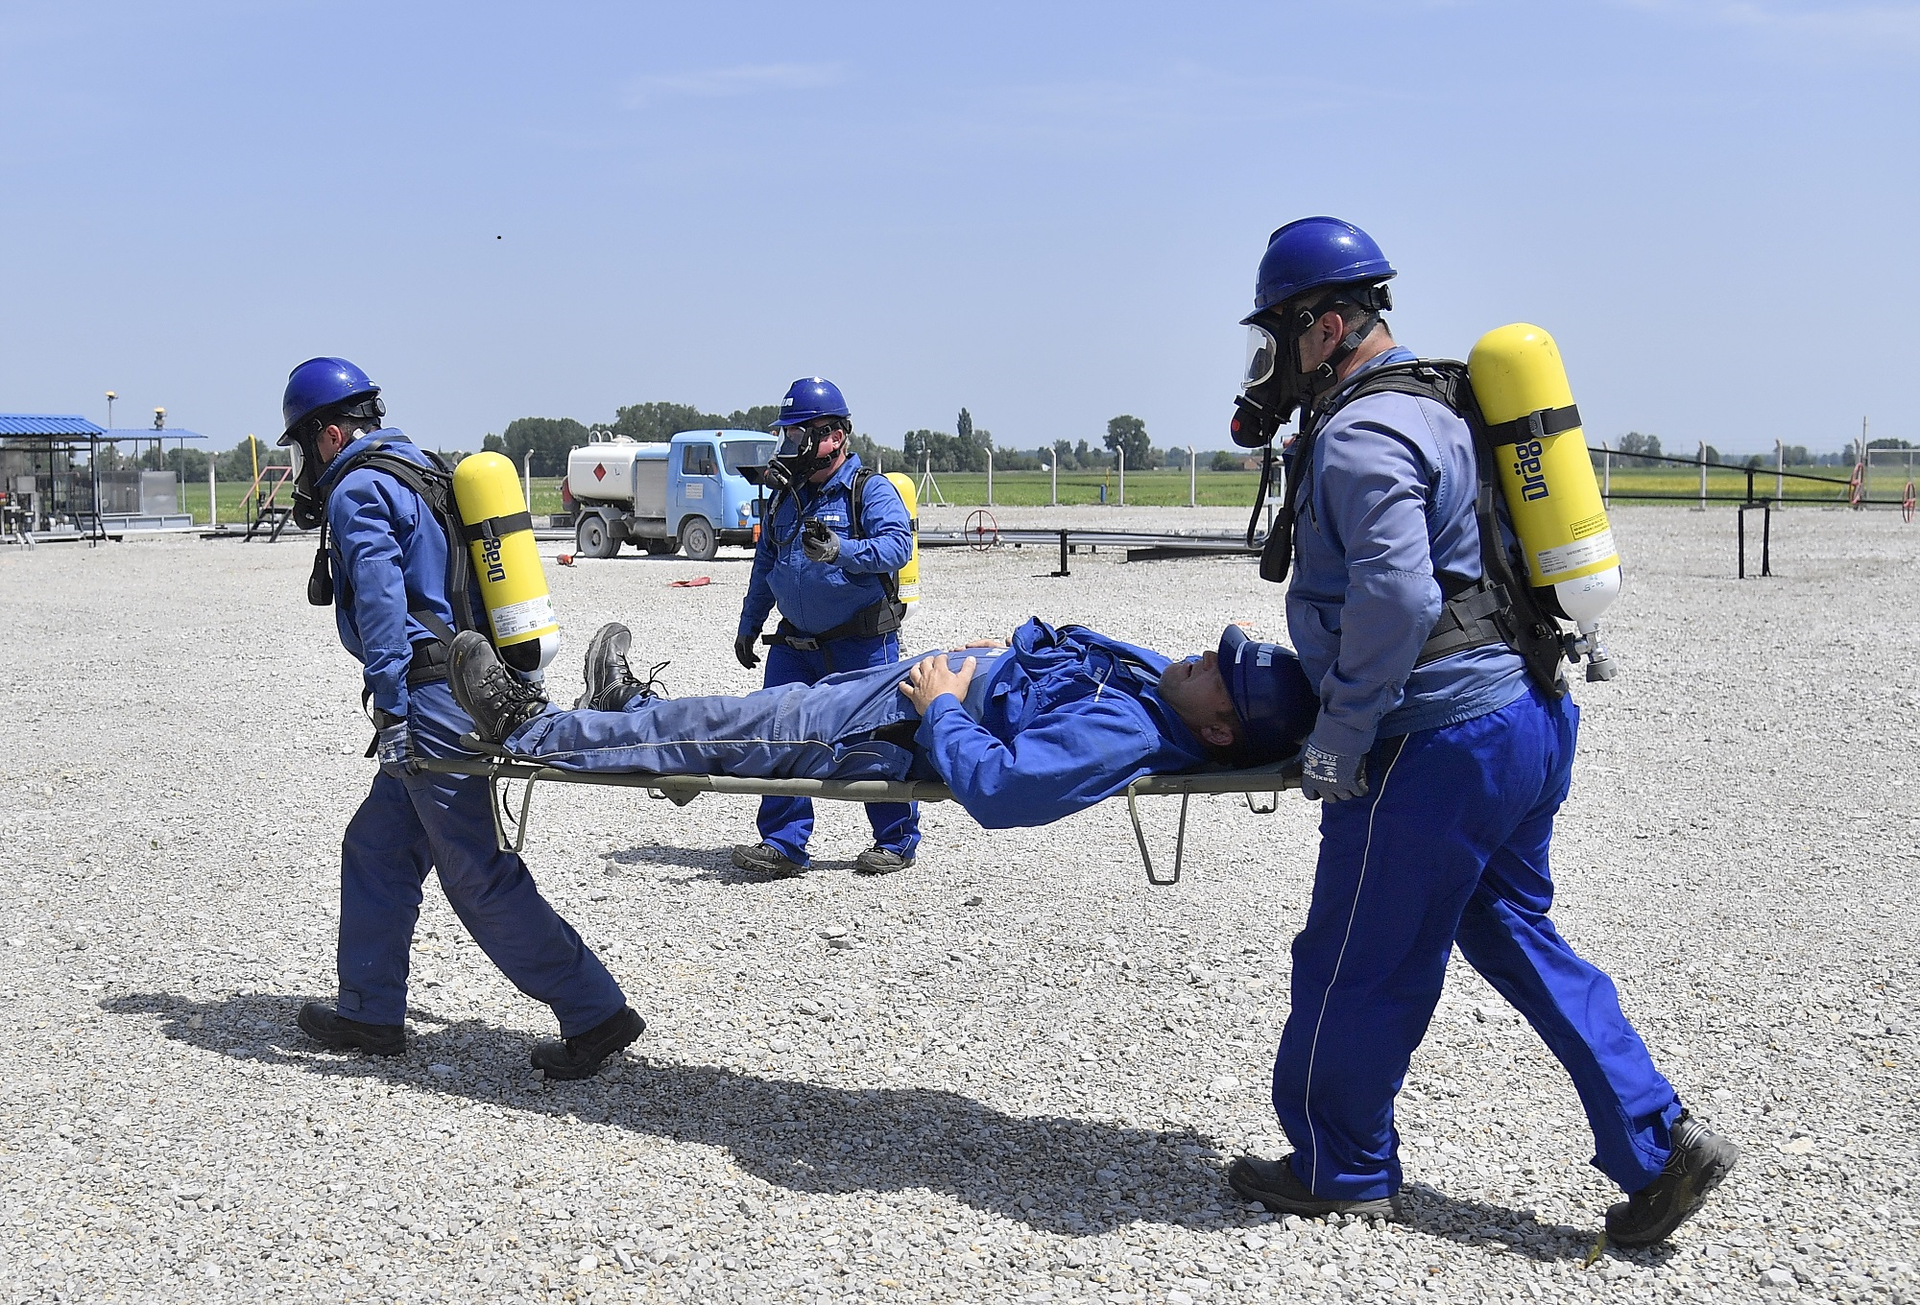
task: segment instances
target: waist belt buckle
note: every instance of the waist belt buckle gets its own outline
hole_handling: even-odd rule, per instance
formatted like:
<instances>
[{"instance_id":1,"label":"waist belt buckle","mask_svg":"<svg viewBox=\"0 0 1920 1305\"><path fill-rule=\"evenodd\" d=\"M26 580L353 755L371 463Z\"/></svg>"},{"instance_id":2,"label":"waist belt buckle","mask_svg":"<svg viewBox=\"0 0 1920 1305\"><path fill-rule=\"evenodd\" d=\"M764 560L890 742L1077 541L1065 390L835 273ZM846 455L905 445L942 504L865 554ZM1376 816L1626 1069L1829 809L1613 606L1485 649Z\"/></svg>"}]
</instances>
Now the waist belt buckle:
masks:
<instances>
[{"instance_id":1,"label":"waist belt buckle","mask_svg":"<svg viewBox=\"0 0 1920 1305\"><path fill-rule=\"evenodd\" d=\"M811 637L789 635L785 638L789 647L799 651L816 651L820 647L818 640Z\"/></svg>"}]
</instances>

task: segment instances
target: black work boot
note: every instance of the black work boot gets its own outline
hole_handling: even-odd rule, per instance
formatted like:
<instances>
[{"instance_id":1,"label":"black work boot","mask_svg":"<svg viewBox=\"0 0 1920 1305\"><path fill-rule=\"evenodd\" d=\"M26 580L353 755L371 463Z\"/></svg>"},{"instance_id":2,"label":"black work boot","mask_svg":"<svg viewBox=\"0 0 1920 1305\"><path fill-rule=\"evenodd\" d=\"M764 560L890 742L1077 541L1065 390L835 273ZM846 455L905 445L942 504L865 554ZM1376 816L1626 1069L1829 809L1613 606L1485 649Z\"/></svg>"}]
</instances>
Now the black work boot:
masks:
<instances>
[{"instance_id":1,"label":"black work boot","mask_svg":"<svg viewBox=\"0 0 1920 1305\"><path fill-rule=\"evenodd\" d=\"M585 690L574 704L574 708L604 711L622 711L636 698L647 699L664 692L656 676L670 663L662 662L653 667L647 680L643 681L633 674L627 659L632 637L629 629L620 623L607 623L596 632L586 649L584 669Z\"/></svg>"},{"instance_id":2,"label":"black work boot","mask_svg":"<svg viewBox=\"0 0 1920 1305\"><path fill-rule=\"evenodd\" d=\"M402 1055L405 1050L405 1026L362 1023L342 1016L335 1009L320 1002L308 1002L298 1012L296 1024L302 1031L328 1049L339 1051L358 1050L370 1054L390 1057Z\"/></svg>"},{"instance_id":3,"label":"black work boot","mask_svg":"<svg viewBox=\"0 0 1920 1305\"><path fill-rule=\"evenodd\" d=\"M1683 1111L1670 1129L1672 1153L1661 1173L1650 1184L1607 1209L1605 1230L1610 1241L1619 1246L1642 1247L1664 1240L1703 1206L1707 1194L1722 1183L1740 1156L1738 1147Z\"/></svg>"},{"instance_id":4,"label":"black work boot","mask_svg":"<svg viewBox=\"0 0 1920 1305\"><path fill-rule=\"evenodd\" d=\"M518 677L500 660L488 638L476 631L461 631L453 639L449 664L449 686L458 704L474 721L476 734L487 743L498 744L549 705L543 691Z\"/></svg>"},{"instance_id":5,"label":"black work boot","mask_svg":"<svg viewBox=\"0 0 1920 1305\"><path fill-rule=\"evenodd\" d=\"M805 872L805 866L791 859L770 844L763 842L752 845L735 845L731 855L732 864L737 868L773 878L786 878L797 877Z\"/></svg>"},{"instance_id":6,"label":"black work boot","mask_svg":"<svg viewBox=\"0 0 1920 1305\"><path fill-rule=\"evenodd\" d=\"M564 1039L537 1043L530 1052L531 1068L542 1070L549 1079L576 1080L593 1075L605 1060L634 1042L645 1029L645 1020L629 1006L584 1034Z\"/></svg>"},{"instance_id":7,"label":"black work boot","mask_svg":"<svg viewBox=\"0 0 1920 1305\"><path fill-rule=\"evenodd\" d=\"M915 863L914 857L889 850L876 845L859 854L854 860L853 869L856 874L874 876L892 873L912 867Z\"/></svg>"},{"instance_id":8,"label":"black work boot","mask_svg":"<svg viewBox=\"0 0 1920 1305\"><path fill-rule=\"evenodd\" d=\"M1226 1176L1231 1187L1244 1198L1264 1204L1271 1212L1320 1219L1335 1214L1347 1214L1399 1220L1403 1216L1399 1194L1377 1199L1343 1199L1318 1197L1295 1175L1288 1157L1272 1160L1242 1155L1229 1167Z\"/></svg>"}]
</instances>

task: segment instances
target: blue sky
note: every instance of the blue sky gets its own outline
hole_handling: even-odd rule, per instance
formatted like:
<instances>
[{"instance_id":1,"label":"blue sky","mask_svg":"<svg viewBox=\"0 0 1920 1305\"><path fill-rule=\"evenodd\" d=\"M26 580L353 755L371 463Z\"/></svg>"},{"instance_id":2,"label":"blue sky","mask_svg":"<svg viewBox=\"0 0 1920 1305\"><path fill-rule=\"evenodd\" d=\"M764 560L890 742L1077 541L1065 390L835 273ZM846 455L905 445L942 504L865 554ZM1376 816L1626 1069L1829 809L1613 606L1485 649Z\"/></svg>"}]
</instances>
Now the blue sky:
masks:
<instances>
[{"instance_id":1,"label":"blue sky","mask_svg":"<svg viewBox=\"0 0 1920 1305\"><path fill-rule=\"evenodd\" d=\"M890 444L917 426L950 430L963 403L1002 446L1098 437L1113 414L1142 416L1155 443L1223 447L1255 268L1269 229L1295 216L1333 212L1369 229L1399 269L1395 333L1422 353L1461 357L1485 328L1530 319L1559 338L1593 442L1637 428L1675 447L1770 452L1773 440L1837 449L1872 415L1872 433L1919 440L1902 329L1920 287L1913 242L1920 208L1920 5L1695 0L1161 5L86 3L11 0L0 13L0 410L104 412L104 390L119 392L118 424L145 424L155 404L224 448L247 433L278 434L278 397L290 366L320 352L352 357L385 386L395 421L428 444L468 448L518 415L608 419L619 404L665 398L719 410L776 400L793 377L818 372L843 385L861 429Z\"/></svg>"}]
</instances>

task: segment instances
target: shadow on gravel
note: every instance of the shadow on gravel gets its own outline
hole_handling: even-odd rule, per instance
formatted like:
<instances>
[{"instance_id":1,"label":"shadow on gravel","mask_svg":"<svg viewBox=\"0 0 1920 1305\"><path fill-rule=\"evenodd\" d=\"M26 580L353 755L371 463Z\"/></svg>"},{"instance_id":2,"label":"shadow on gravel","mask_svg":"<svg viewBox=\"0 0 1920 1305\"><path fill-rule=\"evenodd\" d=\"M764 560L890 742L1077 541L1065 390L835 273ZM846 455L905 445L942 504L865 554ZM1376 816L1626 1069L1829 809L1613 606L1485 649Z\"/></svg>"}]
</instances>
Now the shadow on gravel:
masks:
<instances>
[{"instance_id":1,"label":"shadow on gravel","mask_svg":"<svg viewBox=\"0 0 1920 1305\"><path fill-rule=\"evenodd\" d=\"M830 1194L928 1189L1045 1232L1088 1235L1139 1222L1203 1228L1253 1224L1253 1213L1227 1190L1212 1139L1190 1129L1157 1131L1063 1117L1012 1116L950 1091L914 1088L844 1089L708 1066L633 1059L617 1070L579 1083L539 1082L526 1067L527 1039L471 1021L446 1023L424 1010L409 1010L417 1031L405 1056L391 1059L334 1054L313 1049L292 1025L298 998L246 995L204 1002L164 992L103 1000L100 1009L115 1015L161 1017L164 1036L207 1053L345 1079L375 1078L434 1094L535 1113L598 1122L669 1140L727 1148L741 1168L796 1192Z\"/></svg>"},{"instance_id":2,"label":"shadow on gravel","mask_svg":"<svg viewBox=\"0 0 1920 1305\"><path fill-rule=\"evenodd\" d=\"M1413 1183L1405 1188L1409 1222L1418 1231L1468 1246L1485 1247L1496 1241L1512 1253L1543 1262L1587 1259L1598 1236L1598 1229L1541 1223L1532 1211L1520 1211L1475 1200L1452 1197L1425 1184ZM1608 1253L1618 1257L1629 1253L1637 1262L1661 1263L1671 1254L1664 1246L1652 1252L1625 1252L1611 1248Z\"/></svg>"},{"instance_id":3,"label":"shadow on gravel","mask_svg":"<svg viewBox=\"0 0 1920 1305\"><path fill-rule=\"evenodd\" d=\"M607 854L608 860L621 866L631 875L637 868L650 866L683 868L699 872L689 875L665 876L663 882L678 886L699 882L712 882L727 886L749 886L792 883L793 879L781 879L736 868L731 861L731 847L716 849L685 849L656 844L624 849ZM798 878L839 872L851 873L855 864L852 859L817 859Z\"/></svg>"}]
</instances>

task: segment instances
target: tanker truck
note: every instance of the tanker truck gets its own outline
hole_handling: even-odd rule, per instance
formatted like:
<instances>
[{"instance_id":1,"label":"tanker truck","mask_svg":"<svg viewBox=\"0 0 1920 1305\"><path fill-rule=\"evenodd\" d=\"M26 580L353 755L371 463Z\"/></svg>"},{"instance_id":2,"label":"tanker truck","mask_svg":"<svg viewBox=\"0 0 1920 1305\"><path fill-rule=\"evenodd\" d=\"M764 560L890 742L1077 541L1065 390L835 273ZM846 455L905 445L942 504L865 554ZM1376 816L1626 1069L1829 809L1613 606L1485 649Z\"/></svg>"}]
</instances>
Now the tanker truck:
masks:
<instances>
[{"instance_id":1,"label":"tanker truck","mask_svg":"<svg viewBox=\"0 0 1920 1305\"><path fill-rule=\"evenodd\" d=\"M765 432L732 430L678 432L667 442L639 442L623 437L594 436L588 445L569 451L565 488L576 506L576 545L582 556L612 558L629 541L651 555L667 555L682 549L691 560L711 560L721 544L751 546L756 542L761 504L759 489L739 475L739 467L764 465L776 450L778 438Z\"/></svg>"}]
</instances>

